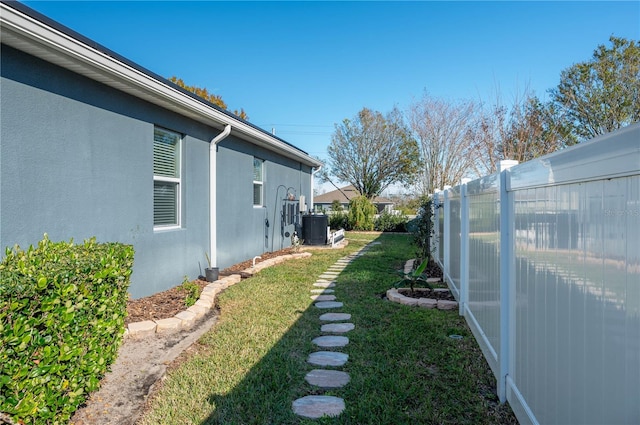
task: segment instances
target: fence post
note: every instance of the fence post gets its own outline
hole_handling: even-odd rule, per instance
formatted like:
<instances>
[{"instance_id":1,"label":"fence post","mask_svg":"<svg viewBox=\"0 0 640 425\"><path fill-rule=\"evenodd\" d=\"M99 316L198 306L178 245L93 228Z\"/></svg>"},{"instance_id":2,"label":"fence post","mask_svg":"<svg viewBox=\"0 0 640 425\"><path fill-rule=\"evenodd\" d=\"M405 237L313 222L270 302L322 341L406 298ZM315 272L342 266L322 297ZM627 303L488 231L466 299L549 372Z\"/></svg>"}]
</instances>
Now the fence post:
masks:
<instances>
[{"instance_id":1,"label":"fence post","mask_svg":"<svg viewBox=\"0 0 640 425\"><path fill-rule=\"evenodd\" d=\"M513 193L508 191L508 184L510 176L508 169L504 169L500 173L500 251L500 346L498 357L499 378L497 384L497 391L501 404L506 401L507 376L509 372L509 348L511 344L509 331L510 327L510 311L511 307L510 296L510 288L515 276L515 259L513 239L514 225L514 204Z\"/></svg>"},{"instance_id":2,"label":"fence post","mask_svg":"<svg viewBox=\"0 0 640 425\"><path fill-rule=\"evenodd\" d=\"M469 289L469 201L467 195L467 187L466 182L461 185L461 197L460 202L461 213L460 258L460 284L459 315L464 316L466 307L468 303Z\"/></svg>"},{"instance_id":3,"label":"fence post","mask_svg":"<svg viewBox=\"0 0 640 425\"><path fill-rule=\"evenodd\" d=\"M440 212L444 215L444 234L440 237L444 237L444 241L443 245L444 255L443 262L444 260L444 268L443 272L444 276L444 282L450 275L450 236L450 205L449 190L450 186L445 186L443 194L444 194L444 211Z\"/></svg>"},{"instance_id":4,"label":"fence post","mask_svg":"<svg viewBox=\"0 0 640 425\"><path fill-rule=\"evenodd\" d=\"M437 263L439 258L439 244L438 242L440 237L439 232L439 204L440 202L437 188L431 196L431 203L432 213L431 217L432 221L432 225L430 238L431 238L430 244L432 252L434 256L434 259Z\"/></svg>"}]
</instances>

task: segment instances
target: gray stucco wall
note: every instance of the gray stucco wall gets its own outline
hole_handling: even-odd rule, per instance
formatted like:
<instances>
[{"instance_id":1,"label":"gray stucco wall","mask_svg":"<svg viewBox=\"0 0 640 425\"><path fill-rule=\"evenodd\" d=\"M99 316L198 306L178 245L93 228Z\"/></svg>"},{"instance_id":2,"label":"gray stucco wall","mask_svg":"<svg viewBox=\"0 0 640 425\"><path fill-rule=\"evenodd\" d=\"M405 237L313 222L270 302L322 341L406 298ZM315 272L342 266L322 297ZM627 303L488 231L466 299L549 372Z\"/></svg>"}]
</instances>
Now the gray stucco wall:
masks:
<instances>
[{"instance_id":1,"label":"gray stucco wall","mask_svg":"<svg viewBox=\"0 0 640 425\"><path fill-rule=\"evenodd\" d=\"M282 236L281 225L281 215L282 201L286 196L288 188L293 188L297 199L302 195L310 200L311 178L311 171L310 167L282 157L259 147L236 138L232 136L222 141L218 146L217 161L217 170L218 266L223 268L235 263L240 259L247 259L265 252L276 251L291 245L290 238ZM253 207L253 157L264 160L264 186L263 191L264 207ZM268 228L265 221L269 222Z\"/></svg>"},{"instance_id":2,"label":"gray stucco wall","mask_svg":"<svg viewBox=\"0 0 640 425\"><path fill-rule=\"evenodd\" d=\"M130 292L134 298L151 294L181 283L185 275L195 279L199 273L198 261L204 262L203 247L208 247L208 140L218 132L181 117L3 45L2 49L1 82L0 186L2 202L0 217L0 247L36 244L46 231L52 240L83 240L95 235L100 242L116 241L135 245L135 261ZM153 232L153 134L154 124L188 135L183 139L183 228L175 231Z\"/></svg>"},{"instance_id":3,"label":"gray stucco wall","mask_svg":"<svg viewBox=\"0 0 640 425\"><path fill-rule=\"evenodd\" d=\"M209 142L219 131L33 57L2 44L0 71L0 249L17 244L23 247L37 243L46 231L52 240L82 240L94 236L101 242L114 241L133 244L136 253L130 293L135 299L179 285L185 276L192 280L203 272L206 262L204 254L209 248ZM273 204L277 185L294 186L298 195L310 196L310 168L230 136L218 146L218 266L222 268L271 250L264 223L266 215L273 221ZM154 124L182 134L182 227L176 230L153 231L153 134ZM265 208L253 208L252 203L252 180L253 154L265 160ZM278 225L274 250L279 249L281 240Z\"/></svg>"}]
</instances>

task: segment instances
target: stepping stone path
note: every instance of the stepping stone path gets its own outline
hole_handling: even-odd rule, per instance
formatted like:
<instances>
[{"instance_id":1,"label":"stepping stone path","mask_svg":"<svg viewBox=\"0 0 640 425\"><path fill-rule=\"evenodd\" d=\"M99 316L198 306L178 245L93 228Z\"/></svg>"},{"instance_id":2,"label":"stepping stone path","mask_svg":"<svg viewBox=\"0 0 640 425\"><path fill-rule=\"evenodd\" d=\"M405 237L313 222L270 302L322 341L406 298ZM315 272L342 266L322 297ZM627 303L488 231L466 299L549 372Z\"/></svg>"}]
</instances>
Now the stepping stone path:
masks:
<instances>
[{"instance_id":1,"label":"stepping stone path","mask_svg":"<svg viewBox=\"0 0 640 425\"><path fill-rule=\"evenodd\" d=\"M360 256L367 250L368 246L379 243L370 243L358 252L340 259L326 271L318 277L310 296L319 311L329 309L340 309L344 306L343 302L337 301L332 288L336 286L336 279L352 260ZM344 334L354 329L355 325L347 321L351 319L351 314L342 312L329 312L319 315L319 321L332 323L321 324L320 332L330 335L318 336L311 341L320 348L336 349L346 347L349 342L348 337L334 334ZM345 409L345 403L343 399L335 396L317 395L309 395L293 401L292 405L293 413L306 418L316 419L324 416L335 417L340 415ZM304 379L310 384L320 389L338 389L348 384L350 380L349 374L343 371L331 369L313 369L308 372ZM308 364L323 367L340 367L346 364L349 358L348 354L337 351L317 351L310 354L307 360ZM315 394L319 390L314 390Z\"/></svg>"},{"instance_id":2,"label":"stepping stone path","mask_svg":"<svg viewBox=\"0 0 640 425\"><path fill-rule=\"evenodd\" d=\"M334 333L345 333L354 329L355 325L351 323L332 323L330 324L326 324L321 326L321 332Z\"/></svg>"},{"instance_id":3,"label":"stepping stone path","mask_svg":"<svg viewBox=\"0 0 640 425\"><path fill-rule=\"evenodd\" d=\"M348 354L338 352L328 351L321 351L310 354L307 360L308 363L320 366L341 366L345 364L348 359Z\"/></svg>"},{"instance_id":4,"label":"stepping stone path","mask_svg":"<svg viewBox=\"0 0 640 425\"><path fill-rule=\"evenodd\" d=\"M331 294L335 292L333 289L312 289L311 292L313 294Z\"/></svg>"},{"instance_id":5,"label":"stepping stone path","mask_svg":"<svg viewBox=\"0 0 640 425\"><path fill-rule=\"evenodd\" d=\"M321 309L326 309L339 308L343 306L343 302L333 301L323 301L315 303L315 306Z\"/></svg>"},{"instance_id":6,"label":"stepping stone path","mask_svg":"<svg viewBox=\"0 0 640 425\"><path fill-rule=\"evenodd\" d=\"M334 295L312 295L309 297L313 300L318 301L334 301L336 300L336 296Z\"/></svg>"}]
</instances>

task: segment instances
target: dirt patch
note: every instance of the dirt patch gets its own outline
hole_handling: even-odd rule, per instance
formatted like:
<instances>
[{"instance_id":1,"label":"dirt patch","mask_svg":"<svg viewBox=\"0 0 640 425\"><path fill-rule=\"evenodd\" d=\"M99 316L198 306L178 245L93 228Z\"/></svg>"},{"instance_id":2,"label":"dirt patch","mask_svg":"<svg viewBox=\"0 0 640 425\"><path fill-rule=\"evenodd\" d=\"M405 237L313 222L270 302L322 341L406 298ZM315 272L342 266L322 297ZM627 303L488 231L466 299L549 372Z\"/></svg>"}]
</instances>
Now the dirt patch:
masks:
<instances>
[{"instance_id":1,"label":"dirt patch","mask_svg":"<svg viewBox=\"0 0 640 425\"><path fill-rule=\"evenodd\" d=\"M70 425L132 425L138 420L143 411L147 399L165 373L169 365L176 362L181 353L188 349L216 323L218 308L212 310L189 330L168 334L158 334L138 340L129 338L124 341L119 350L117 359L103 379L100 387L72 417ZM187 294L183 288L178 286L145 298L128 301L126 324L147 320L157 320L171 317L186 309L184 301ZM252 266L253 260L251 259L222 270L219 275L224 276L237 273ZM271 258L292 253L292 248L263 254L256 260L256 264ZM202 277L194 282L202 288L208 284Z\"/></svg>"},{"instance_id":2,"label":"dirt patch","mask_svg":"<svg viewBox=\"0 0 640 425\"><path fill-rule=\"evenodd\" d=\"M143 411L146 400L153 391L157 383L164 375L168 366L215 324L217 317L217 312L213 311L202 319L190 330L169 335L156 335L139 340L127 339L120 348L116 361L101 382L101 386L99 390L91 395L84 406L77 411L72 418L70 424L75 425L132 425L138 420Z\"/></svg>"}]
</instances>

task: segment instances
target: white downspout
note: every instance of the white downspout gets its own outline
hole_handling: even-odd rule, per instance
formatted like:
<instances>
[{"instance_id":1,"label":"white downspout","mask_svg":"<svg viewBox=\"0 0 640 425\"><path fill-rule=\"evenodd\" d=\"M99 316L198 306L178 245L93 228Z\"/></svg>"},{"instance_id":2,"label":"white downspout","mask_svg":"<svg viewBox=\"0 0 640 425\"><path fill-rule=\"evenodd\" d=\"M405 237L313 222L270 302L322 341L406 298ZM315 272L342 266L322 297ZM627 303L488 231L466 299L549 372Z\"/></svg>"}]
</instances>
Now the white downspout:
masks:
<instances>
[{"instance_id":1,"label":"white downspout","mask_svg":"<svg viewBox=\"0 0 640 425\"><path fill-rule=\"evenodd\" d=\"M312 213L314 210L314 178L315 174L319 172L322 168L322 164L318 166L318 168L311 173L311 187L309 213Z\"/></svg>"},{"instance_id":2,"label":"white downspout","mask_svg":"<svg viewBox=\"0 0 640 425\"><path fill-rule=\"evenodd\" d=\"M217 155L217 145L231 133L231 125L227 124L221 133L211 140L209 153L210 169L209 189L210 203L210 242L209 253L212 264L211 267L217 267L217 193L216 187L217 183L216 175L217 169L217 163L216 159Z\"/></svg>"}]
</instances>

